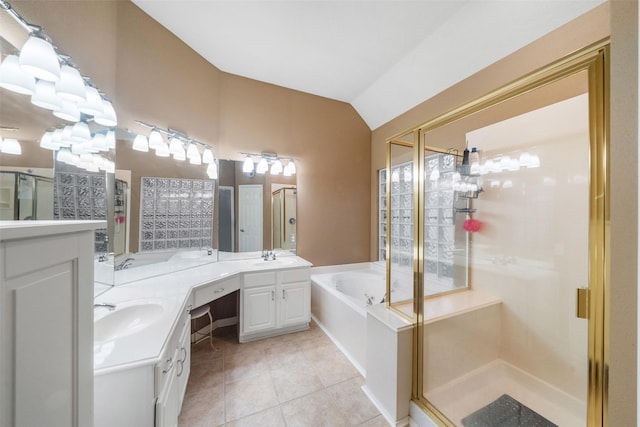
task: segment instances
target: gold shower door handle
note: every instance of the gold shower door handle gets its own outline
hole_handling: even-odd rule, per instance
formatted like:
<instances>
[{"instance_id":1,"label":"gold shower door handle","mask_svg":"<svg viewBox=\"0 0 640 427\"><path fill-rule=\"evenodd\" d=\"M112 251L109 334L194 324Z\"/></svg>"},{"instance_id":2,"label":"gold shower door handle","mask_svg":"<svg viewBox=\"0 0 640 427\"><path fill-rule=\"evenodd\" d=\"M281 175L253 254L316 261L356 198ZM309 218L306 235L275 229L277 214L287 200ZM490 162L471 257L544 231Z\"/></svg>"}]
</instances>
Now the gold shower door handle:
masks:
<instances>
[{"instance_id":1,"label":"gold shower door handle","mask_svg":"<svg viewBox=\"0 0 640 427\"><path fill-rule=\"evenodd\" d=\"M589 289L585 287L586 288L578 288L576 294L577 295L576 300L576 317L584 319L588 319L589 294Z\"/></svg>"}]
</instances>

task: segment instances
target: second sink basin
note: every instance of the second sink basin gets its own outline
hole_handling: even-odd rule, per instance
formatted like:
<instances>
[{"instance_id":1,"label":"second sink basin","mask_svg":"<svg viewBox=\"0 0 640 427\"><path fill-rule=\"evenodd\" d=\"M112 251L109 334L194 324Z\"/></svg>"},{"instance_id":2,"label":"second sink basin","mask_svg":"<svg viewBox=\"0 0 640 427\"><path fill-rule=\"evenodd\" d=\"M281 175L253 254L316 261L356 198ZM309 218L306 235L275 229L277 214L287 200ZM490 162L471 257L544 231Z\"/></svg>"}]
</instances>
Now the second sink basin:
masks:
<instances>
[{"instance_id":1,"label":"second sink basin","mask_svg":"<svg viewBox=\"0 0 640 427\"><path fill-rule=\"evenodd\" d=\"M136 301L119 304L114 311L109 311L105 308L99 308L95 310L107 311L106 314L96 318L94 322L94 341L107 341L136 333L148 327L161 318L164 311L163 305L157 302L143 301ZM98 316L98 311L94 314Z\"/></svg>"}]
</instances>

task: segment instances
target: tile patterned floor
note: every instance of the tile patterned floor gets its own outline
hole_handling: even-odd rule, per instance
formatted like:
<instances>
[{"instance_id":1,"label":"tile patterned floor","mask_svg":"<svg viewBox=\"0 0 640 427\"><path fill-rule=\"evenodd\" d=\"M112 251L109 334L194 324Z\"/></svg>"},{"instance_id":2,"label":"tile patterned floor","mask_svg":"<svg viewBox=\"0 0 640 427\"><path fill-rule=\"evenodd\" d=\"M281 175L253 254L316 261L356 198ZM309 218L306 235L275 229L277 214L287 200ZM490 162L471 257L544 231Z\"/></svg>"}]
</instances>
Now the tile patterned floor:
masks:
<instances>
[{"instance_id":1,"label":"tile patterned floor","mask_svg":"<svg viewBox=\"0 0 640 427\"><path fill-rule=\"evenodd\" d=\"M206 340L192 347L191 371L185 398L179 420L179 427L313 427L317 426L336 427L347 426L380 427L389 425L362 390L364 379L359 373L313 321L309 330L243 344L238 344L235 327L218 329L214 337L215 351Z\"/></svg>"}]
</instances>

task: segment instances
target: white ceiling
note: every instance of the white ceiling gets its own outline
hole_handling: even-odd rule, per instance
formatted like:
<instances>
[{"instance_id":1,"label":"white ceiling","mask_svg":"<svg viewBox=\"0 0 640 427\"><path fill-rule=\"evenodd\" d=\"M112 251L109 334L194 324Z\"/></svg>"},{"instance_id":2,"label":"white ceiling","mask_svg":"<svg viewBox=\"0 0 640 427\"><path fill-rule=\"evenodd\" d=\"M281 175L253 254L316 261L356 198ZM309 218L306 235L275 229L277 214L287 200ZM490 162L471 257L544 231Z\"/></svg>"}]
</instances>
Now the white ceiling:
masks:
<instances>
[{"instance_id":1,"label":"white ceiling","mask_svg":"<svg viewBox=\"0 0 640 427\"><path fill-rule=\"evenodd\" d=\"M352 104L372 130L445 89L600 4L603 0L285 0L131 0L139 7L214 65L223 71Z\"/></svg>"}]
</instances>

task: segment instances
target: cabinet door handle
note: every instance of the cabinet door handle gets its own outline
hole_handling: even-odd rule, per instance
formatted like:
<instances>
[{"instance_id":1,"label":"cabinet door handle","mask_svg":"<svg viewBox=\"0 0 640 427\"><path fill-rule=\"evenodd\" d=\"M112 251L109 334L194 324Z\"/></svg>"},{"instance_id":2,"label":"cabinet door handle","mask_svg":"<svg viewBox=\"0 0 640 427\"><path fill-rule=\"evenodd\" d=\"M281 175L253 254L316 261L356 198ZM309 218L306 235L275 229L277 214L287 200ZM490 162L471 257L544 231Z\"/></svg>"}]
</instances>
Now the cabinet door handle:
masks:
<instances>
[{"instance_id":1,"label":"cabinet door handle","mask_svg":"<svg viewBox=\"0 0 640 427\"><path fill-rule=\"evenodd\" d=\"M272 302L273 301L275 300L275 291L271 291Z\"/></svg>"},{"instance_id":2,"label":"cabinet door handle","mask_svg":"<svg viewBox=\"0 0 640 427\"><path fill-rule=\"evenodd\" d=\"M177 372L177 377L180 377L182 374L184 370L184 362L181 360L180 359L177 363L180 367L178 374Z\"/></svg>"},{"instance_id":3,"label":"cabinet door handle","mask_svg":"<svg viewBox=\"0 0 640 427\"><path fill-rule=\"evenodd\" d=\"M166 368L161 372L164 374L170 372L173 367L173 361L171 356L168 360L167 358L167 364Z\"/></svg>"},{"instance_id":4,"label":"cabinet door handle","mask_svg":"<svg viewBox=\"0 0 640 427\"><path fill-rule=\"evenodd\" d=\"M282 298L283 300L286 299L285 295L285 291L283 288L282 293Z\"/></svg>"},{"instance_id":5,"label":"cabinet door handle","mask_svg":"<svg viewBox=\"0 0 640 427\"><path fill-rule=\"evenodd\" d=\"M214 290L214 294L217 294L225 291L225 288L222 288Z\"/></svg>"},{"instance_id":6,"label":"cabinet door handle","mask_svg":"<svg viewBox=\"0 0 640 427\"><path fill-rule=\"evenodd\" d=\"M183 348L182 346L181 351L183 355L181 361L182 362L184 363L186 361L187 357L187 351L184 346Z\"/></svg>"}]
</instances>

